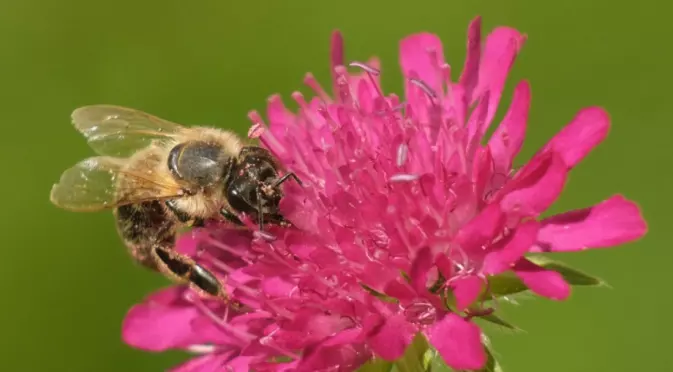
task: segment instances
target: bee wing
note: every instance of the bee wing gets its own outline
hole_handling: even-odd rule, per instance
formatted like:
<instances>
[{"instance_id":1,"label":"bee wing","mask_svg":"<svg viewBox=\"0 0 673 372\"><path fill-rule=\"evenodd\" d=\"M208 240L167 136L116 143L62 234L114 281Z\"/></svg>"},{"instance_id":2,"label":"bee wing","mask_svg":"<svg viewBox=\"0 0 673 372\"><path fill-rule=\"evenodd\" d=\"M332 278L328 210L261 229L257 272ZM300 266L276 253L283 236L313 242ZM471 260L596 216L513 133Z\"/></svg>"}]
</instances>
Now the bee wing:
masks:
<instances>
[{"instance_id":1,"label":"bee wing","mask_svg":"<svg viewBox=\"0 0 673 372\"><path fill-rule=\"evenodd\" d=\"M183 190L178 184L167 180L159 181L146 173L124 170L126 160L109 157L91 157L80 162L63 172L60 181L51 188L50 201L57 206L66 209L76 211L96 211L127 204L132 204L146 201L176 198L185 195ZM123 187L117 182L119 177L124 177Z\"/></svg>"},{"instance_id":2,"label":"bee wing","mask_svg":"<svg viewBox=\"0 0 673 372\"><path fill-rule=\"evenodd\" d=\"M92 149L100 155L119 157L127 157L138 150L146 147L154 141L174 138L188 129L178 124L173 123L147 113L134 109L110 105L92 105L76 109L71 115L73 124L77 130L84 135Z\"/></svg>"}]
</instances>

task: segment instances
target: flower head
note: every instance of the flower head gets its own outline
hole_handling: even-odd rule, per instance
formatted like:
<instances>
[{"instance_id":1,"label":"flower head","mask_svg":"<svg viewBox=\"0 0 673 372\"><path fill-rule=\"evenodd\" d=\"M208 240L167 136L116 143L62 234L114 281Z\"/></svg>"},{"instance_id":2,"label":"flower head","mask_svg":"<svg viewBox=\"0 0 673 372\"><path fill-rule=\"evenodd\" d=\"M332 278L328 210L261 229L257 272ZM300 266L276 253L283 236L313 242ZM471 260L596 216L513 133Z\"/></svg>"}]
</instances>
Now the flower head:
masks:
<instances>
[{"instance_id":1,"label":"flower head","mask_svg":"<svg viewBox=\"0 0 673 372\"><path fill-rule=\"evenodd\" d=\"M515 170L512 164L524 140L531 91L526 81L517 84L508 112L489 138L485 136L494 118L509 70L526 37L512 28L495 28L482 45L479 18L469 25L466 60L460 78L454 83L438 37L425 33L413 35L400 42L400 61L405 80L405 100L381 92L378 61L345 63L341 34L333 34L331 56L333 93L328 94L310 74L304 81L317 95L310 100L297 93L292 94L300 109L293 114L276 95L268 101L268 127L257 113L250 113L253 124L250 133L302 180L303 186L286 182L281 210L294 227L273 227L263 233L213 226L183 236L176 247L222 276L231 295L241 306L237 308L213 300L203 299L181 287L162 290L131 310L124 324L124 339L131 345L149 350L184 349L204 354L175 369L179 371L213 371L226 366L231 370L292 370L305 371L354 369L374 356L392 360L401 356L415 335L422 332L448 365L456 369L480 369L486 361L481 331L471 320L488 312L483 303L490 302L489 277L511 271L533 292L552 299L566 299L571 288L558 272L545 269L523 255L532 252L574 251L612 246L637 239L647 230L636 204L616 195L592 207L544 219L538 218L560 195L568 174L608 133L609 119L604 110L594 107L581 110L569 124L523 166Z\"/></svg>"}]
</instances>

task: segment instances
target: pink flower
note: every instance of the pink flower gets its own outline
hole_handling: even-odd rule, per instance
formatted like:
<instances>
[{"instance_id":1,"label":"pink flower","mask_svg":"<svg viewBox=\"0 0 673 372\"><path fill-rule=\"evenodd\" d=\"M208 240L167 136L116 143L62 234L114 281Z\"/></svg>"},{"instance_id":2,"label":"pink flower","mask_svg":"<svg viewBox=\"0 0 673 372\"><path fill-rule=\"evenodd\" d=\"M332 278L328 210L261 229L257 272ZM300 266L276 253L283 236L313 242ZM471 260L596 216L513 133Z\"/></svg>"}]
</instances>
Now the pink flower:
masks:
<instances>
[{"instance_id":1,"label":"pink flower","mask_svg":"<svg viewBox=\"0 0 673 372\"><path fill-rule=\"evenodd\" d=\"M647 229L636 204L616 195L594 206L543 219L538 218L560 195L570 170L607 136L609 116L597 106L581 110L571 122L518 171L512 163L524 140L531 91L527 82L518 83L508 112L491 137L484 138L497 109L509 70L526 37L512 28L498 27L481 43L479 18L469 26L467 59L458 82L452 82L438 37L425 33L413 35L401 41L400 61L405 79L405 100L382 93L377 60L348 65L360 74L346 71L341 34L333 34L331 56L333 91L330 97L309 74L305 81L318 95L307 101L299 92L292 95L300 108L297 114L287 109L276 95L268 101L268 128L254 111L250 116L254 124L250 133L303 181L303 187L287 182L281 209L295 228L274 227L262 234L214 226L185 235L177 246L223 277L231 296L243 306L237 309L213 300L202 299L182 287L158 292L130 310L122 329L125 342L146 350L186 349L203 354L175 371L256 370L352 370L373 357L397 359L419 331L453 369L479 369L487 361L480 329L471 321L484 301L489 300L486 278L511 270L535 293L556 300L566 299L571 289L558 272L545 269L524 257L527 252L575 251L618 245L642 237Z\"/></svg>"}]
</instances>

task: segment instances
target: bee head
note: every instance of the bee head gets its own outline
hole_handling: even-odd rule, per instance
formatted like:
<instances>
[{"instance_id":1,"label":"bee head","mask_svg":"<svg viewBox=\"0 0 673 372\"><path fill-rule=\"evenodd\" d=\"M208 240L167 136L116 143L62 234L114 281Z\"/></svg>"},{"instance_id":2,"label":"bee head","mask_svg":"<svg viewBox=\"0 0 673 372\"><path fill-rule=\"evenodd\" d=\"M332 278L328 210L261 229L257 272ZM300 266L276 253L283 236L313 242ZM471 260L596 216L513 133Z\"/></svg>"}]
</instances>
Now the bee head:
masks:
<instances>
[{"instance_id":1,"label":"bee head","mask_svg":"<svg viewBox=\"0 0 673 372\"><path fill-rule=\"evenodd\" d=\"M227 181L225 185L225 191L227 199L231 207L240 212L251 214L273 214L278 213L279 204L282 196L279 186L277 182L279 178L274 162L267 158L252 155L248 155L240 158L232 167Z\"/></svg>"}]
</instances>

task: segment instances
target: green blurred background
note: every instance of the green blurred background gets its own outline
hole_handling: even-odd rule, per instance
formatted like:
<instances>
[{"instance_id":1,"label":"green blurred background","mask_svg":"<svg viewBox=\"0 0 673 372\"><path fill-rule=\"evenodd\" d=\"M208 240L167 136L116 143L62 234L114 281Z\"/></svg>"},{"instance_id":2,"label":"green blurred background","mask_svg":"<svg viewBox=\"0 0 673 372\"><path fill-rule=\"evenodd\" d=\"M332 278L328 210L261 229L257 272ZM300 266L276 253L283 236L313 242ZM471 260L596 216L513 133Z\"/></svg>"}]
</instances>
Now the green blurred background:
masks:
<instances>
[{"instance_id":1,"label":"green blurred background","mask_svg":"<svg viewBox=\"0 0 673 372\"><path fill-rule=\"evenodd\" d=\"M3 296L0 313L1 371L162 371L185 358L180 352L157 355L131 349L120 341L120 325L127 309L166 281L133 265L116 236L109 213L75 214L56 209L47 201L50 188L63 169L92 153L68 121L71 110L84 104L108 103L135 107L181 123L208 124L246 130L248 109L264 110L267 96L277 92L288 97L309 69L328 84L328 41L331 29L340 28L346 35L348 58L362 60L377 54L383 62L385 88L401 92L401 78L397 63L397 42L406 34L419 31L437 32L444 40L446 57L457 73L463 65L466 26L475 15L482 14L486 31L497 25L509 25L529 34L529 39L513 70L502 106L508 105L513 83L523 78L531 80L534 98L524 156L529 156L583 107L602 104L611 114L614 123L608 140L573 172L571 181L555 211L590 205L618 192L641 202L651 231L643 241L616 249L568 255L564 259L609 281L613 289L577 289L567 303L533 299L505 310L510 319L528 332L522 334L492 333L494 344L507 372L624 371L665 371L673 368L670 278L673 252L662 228L669 223L671 166L673 55L670 22L672 3L652 0L629 2L570 0L554 3L536 0L472 1L292 1L165 1L5 0L0 3L0 72L3 142L0 146L3 235L0 284Z\"/></svg>"}]
</instances>

